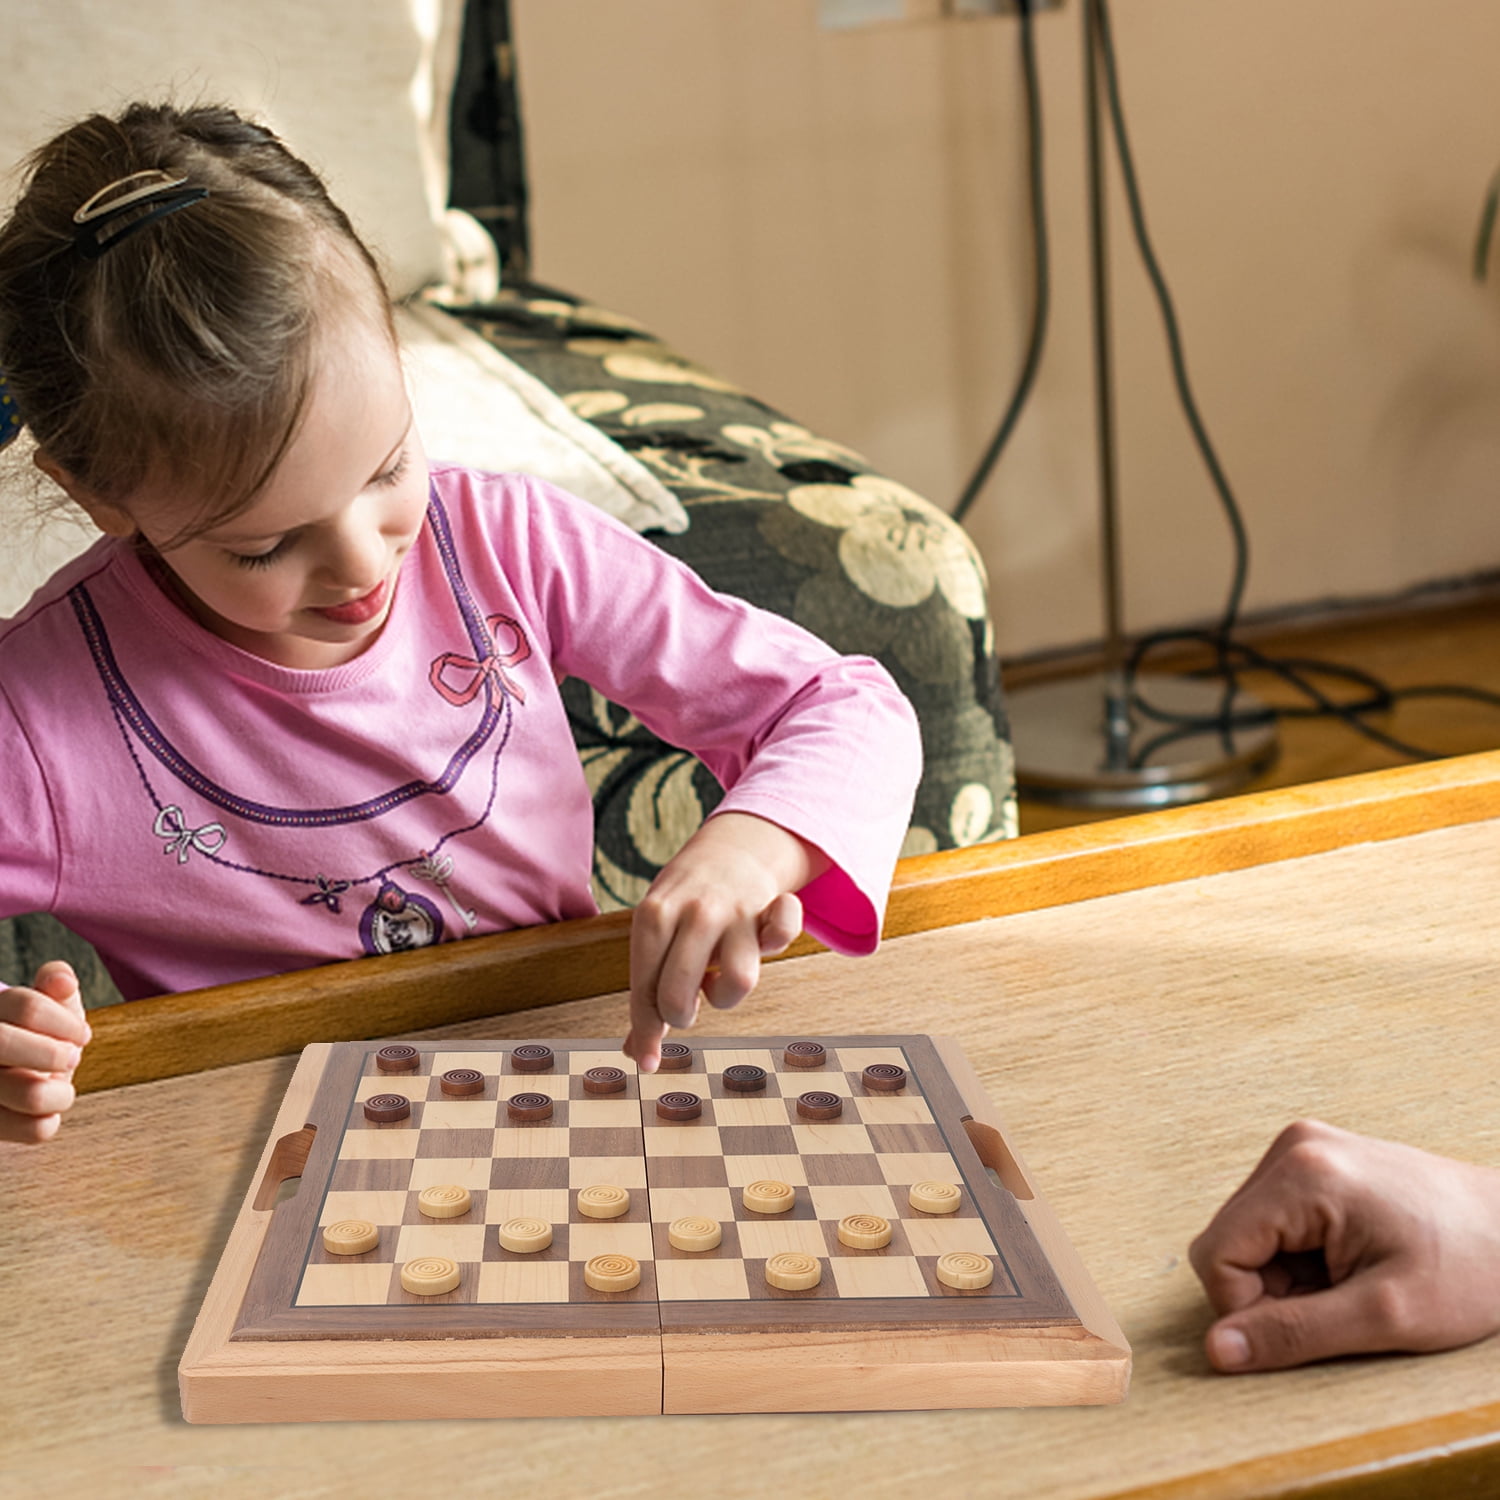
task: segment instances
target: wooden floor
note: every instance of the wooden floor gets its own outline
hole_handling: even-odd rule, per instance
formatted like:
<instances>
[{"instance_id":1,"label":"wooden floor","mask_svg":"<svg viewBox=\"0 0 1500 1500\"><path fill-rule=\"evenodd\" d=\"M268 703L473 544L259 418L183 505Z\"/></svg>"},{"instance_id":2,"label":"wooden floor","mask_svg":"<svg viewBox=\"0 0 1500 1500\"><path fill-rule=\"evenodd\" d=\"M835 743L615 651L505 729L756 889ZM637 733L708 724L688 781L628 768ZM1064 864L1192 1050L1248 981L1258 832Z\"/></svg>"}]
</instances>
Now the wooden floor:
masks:
<instances>
[{"instance_id":1,"label":"wooden floor","mask_svg":"<svg viewBox=\"0 0 1500 1500\"><path fill-rule=\"evenodd\" d=\"M1275 656L1310 657L1349 665L1372 673L1394 688L1458 684L1500 692L1500 597L1443 607L1426 607L1378 618L1246 633L1258 649ZM1242 789L1247 792L1324 780L1412 762L1369 740L1337 719L1282 719L1279 757L1268 773ZM1500 747L1500 706L1449 698L1424 698L1400 702L1392 713L1370 719L1374 726L1404 741L1450 756ZM1120 812L1058 807L1023 799L1019 810L1022 834L1121 816ZM1266 702L1280 707L1304 701L1271 673L1247 673L1244 685ZM1038 681L1044 673L1029 666L1006 672L1006 682ZM1190 666L1188 657L1170 665Z\"/></svg>"}]
</instances>

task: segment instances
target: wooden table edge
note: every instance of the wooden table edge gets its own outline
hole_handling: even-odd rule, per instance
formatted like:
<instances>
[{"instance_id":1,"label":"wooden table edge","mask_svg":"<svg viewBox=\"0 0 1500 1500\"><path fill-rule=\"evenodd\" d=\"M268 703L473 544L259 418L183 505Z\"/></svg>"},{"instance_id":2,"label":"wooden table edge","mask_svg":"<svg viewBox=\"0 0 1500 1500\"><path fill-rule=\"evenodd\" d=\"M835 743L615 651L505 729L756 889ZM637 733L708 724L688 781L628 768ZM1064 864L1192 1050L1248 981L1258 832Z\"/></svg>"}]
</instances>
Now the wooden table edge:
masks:
<instances>
[{"instance_id":1,"label":"wooden table edge","mask_svg":"<svg viewBox=\"0 0 1500 1500\"><path fill-rule=\"evenodd\" d=\"M894 878L884 929L886 938L1116 894L1500 816L1500 757L1497 751L1108 821L902 860ZM82 1093L291 1053L313 1042L401 1034L619 991L628 986L629 911L439 945L405 954L358 960L104 1008L90 1014L94 1037L74 1082ZM783 957L792 959L821 949L804 936Z\"/></svg>"},{"instance_id":2,"label":"wooden table edge","mask_svg":"<svg viewBox=\"0 0 1500 1500\"><path fill-rule=\"evenodd\" d=\"M1097 1500L1432 1500L1436 1497L1496 1494L1500 1484L1500 1404L1488 1404L1357 1435L1102 1496Z\"/></svg>"}]
</instances>

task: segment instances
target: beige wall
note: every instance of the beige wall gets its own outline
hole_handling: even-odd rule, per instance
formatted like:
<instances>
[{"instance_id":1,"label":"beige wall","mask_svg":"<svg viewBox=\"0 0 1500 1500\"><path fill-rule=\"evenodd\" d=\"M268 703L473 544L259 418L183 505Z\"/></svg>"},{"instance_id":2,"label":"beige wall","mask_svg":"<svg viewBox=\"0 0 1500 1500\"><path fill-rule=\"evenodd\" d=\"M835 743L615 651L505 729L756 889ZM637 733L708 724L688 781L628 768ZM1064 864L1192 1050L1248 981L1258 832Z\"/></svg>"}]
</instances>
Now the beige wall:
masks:
<instances>
[{"instance_id":1,"label":"beige wall","mask_svg":"<svg viewBox=\"0 0 1500 1500\"><path fill-rule=\"evenodd\" d=\"M1025 338L1028 270L1016 22L986 18L819 33L814 0L513 0L532 176L537 273L646 320L671 341L950 508L1008 392ZM1471 286L1466 267L1479 200L1500 152L1500 6L1490 0L1115 0L1117 39L1151 225L1178 301L1201 403L1246 511L1253 541L1251 608L1386 591L1500 565L1500 293ZM1032 406L970 524L989 564L1000 647L1007 655L1086 640L1099 630L1083 200L1080 6L1038 19L1046 104L1056 303L1046 363ZM1154 313L1117 204L1114 249L1128 627L1138 629L1213 615L1228 584L1227 536L1175 405Z\"/></svg>"}]
</instances>

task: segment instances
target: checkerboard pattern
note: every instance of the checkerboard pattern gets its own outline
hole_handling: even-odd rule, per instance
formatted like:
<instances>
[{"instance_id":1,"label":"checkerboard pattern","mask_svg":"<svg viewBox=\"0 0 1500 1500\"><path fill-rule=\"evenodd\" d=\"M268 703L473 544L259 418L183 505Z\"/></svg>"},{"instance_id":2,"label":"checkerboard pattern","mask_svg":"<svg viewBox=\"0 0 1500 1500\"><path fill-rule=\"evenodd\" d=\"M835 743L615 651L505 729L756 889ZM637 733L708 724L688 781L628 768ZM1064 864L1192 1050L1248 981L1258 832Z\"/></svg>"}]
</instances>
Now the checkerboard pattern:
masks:
<instances>
[{"instance_id":1,"label":"checkerboard pattern","mask_svg":"<svg viewBox=\"0 0 1500 1500\"><path fill-rule=\"evenodd\" d=\"M798 1301L938 1297L991 1298L1017 1295L1005 1265L969 1191L953 1215L927 1215L909 1207L909 1187L927 1179L966 1185L909 1059L900 1047L830 1047L821 1068L787 1067L782 1046L730 1050L707 1044L694 1051L692 1070L641 1077L649 1203L660 1301L664 1304L700 1301ZM936 1280L938 1257L960 1249L986 1255L996 1268L992 1284L978 1291L957 1292ZM823 1260L823 1275L818 1287L786 1292L766 1284L766 1258L784 1251L801 1251ZM683 1252L669 1245L669 1221L690 1214L720 1221L724 1240L714 1252ZM855 1213L875 1213L892 1223L892 1240L884 1249L861 1250L842 1245L837 1235L838 1220ZM791 1184L797 1197L790 1211L766 1216L744 1208L741 1189L762 1178ZM655 1118L654 1101L661 1093L696 1092L705 1102L700 1119L671 1123ZM813 1091L839 1094L843 1107L836 1121L806 1121L797 1113L797 1096ZM866 1065L889 1062L907 1070L906 1087L897 1093L871 1093L860 1080ZM752 1064L767 1071L764 1091L737 1094L724 1086L722 1072L734 1064Z\"/></svg>"},{"instance_id":2,"label":"checkerboard pattern","mask_svg":"<svg viewBox=\"0 0 1500 1500\"><path fill-rule=\"evenodd\" d=\"M556 1049L552 1072L516 1072L508 1050L419 1050L420 1067L415 1073L381 1073L371 1046L348 1116L294 1304L298 1308L362 1305L656 1303L637 1078L633 1064L616 1051ZM419 1256L445 1256L458 1263L462 1279L454 1291L434 1297L413 1295L400 1287L400 1265ZM599 1293L584 1284L584 1262L604 1253L627 1253L643 1265L640 1286L627 1292ZM376 1249L357 1256L332 1256L321 1244L321 1225L352 1218L374 1222L381 1238ZM541 1219L553 1225L553 1244L545 1251L522 1255L499 1246L497 1225L517 1216ZM577 1212L576 1190L599 1182L627 1188L632 1196L629 1212L613 1220L594 1220ZM416 1203L422 1188L452 1183L470 1189L471 1206L461 1217L438 1220L421 1216ZM395 1092L411 1099L411 1118L387 1125L364 1119L363 1100ZM553 1100L553 1117L541 1122L511 1122L505 1104L515 1093L546 1094ZM443 1096L439 1079L450 1070L467 1068L485 1075L483 1093L455 1100ZM604 1096L585 1093L582 1074L596 1066L620 1067L627 1074L624 1092Z\"/></svg>"},{"instance_id":3,"label":"checkerboard pattern","mask_svg":"<svg viewBox=\"0 0 1500 1500\"><path fill-rule=\"evenodd\" d=\"M900 1046L830 1046L819 1068L789 1067L780 1041L752 1047L695 1046L690 1070L641 1076L619 1051L557 1044L551 1072L516 1071L508 1048L418 1046L419 1070L398 1075L379 1071L371 1044L357 1081L292 1304L297 1309L442 1304L661 1304L724 1302L955 1298L999 1300L1019 1295L908 1056ZM434 1298L407 1293L400 1284L401 1264L425 1256L447 1256L461 1267L458 1288ZM766 1258L783 1251L808 1252L824 1262L820 1285L803 1291L776 1290L764 1281ZM960 1293L936 1280L936 1260L955 1249L986 1255L996 1268L990 1287ZM629 1255L641 1263L641 1283L629 1292L600 1293L584 1284L583 1264L607 1252ZM357 1256L333 1256L322 1247L320 1226L346 1219L368 1219L380 1233L377 1248ZM876 1213L893 1224L891 1244L877 1250L852 1250L836 1237L839 1219L855 1213ZM518 1216L550 1222L554 1240L546 1251L526 1255L500 1247L496 1226ZM619 1219L595 1220L578 1213L577 1190L600 1182L631 1190L631 1206ZM685 1215L719 1221L723 1242L711 1252L684 1252L670 1245L667 1225ZM908 1189L924 1179L952 1182L964 1189L961 1207L952 1215L928 1215L909 1208ZM791 1183L796 1203L785 1213L764 1216L743 1208L742 1187L761 1178ZM458 1184L471 1191L470 1209L456 1219L427 1219L416 1206L422 1188ZM844 1104L838 1120L814 1123L798 1116L796 1097L810 1091L839 1094ZM364 1099L395 1092L411 1100L410 1118L382 1125L364 1118ZM659 1094L685 1091L703 1098L699 1119L668 1122L655 1114ZM517 1093L547 1094L554 1102L548 1121L512 1122L505 1103ZM868 1091L860 1076L871 1063L893 1063L907 1070L906 1087L893 1094ZM738 1094L723 1085L724 1069L745 1062L766 1070L764 1090ZM582 1075L597 1065L622 1068L627 1078L619 1094L590 1095ZM483 1075L483 1092L463 1099L443 1096L439 1079L456 1068Z\"/></svg>"}]
</instances>

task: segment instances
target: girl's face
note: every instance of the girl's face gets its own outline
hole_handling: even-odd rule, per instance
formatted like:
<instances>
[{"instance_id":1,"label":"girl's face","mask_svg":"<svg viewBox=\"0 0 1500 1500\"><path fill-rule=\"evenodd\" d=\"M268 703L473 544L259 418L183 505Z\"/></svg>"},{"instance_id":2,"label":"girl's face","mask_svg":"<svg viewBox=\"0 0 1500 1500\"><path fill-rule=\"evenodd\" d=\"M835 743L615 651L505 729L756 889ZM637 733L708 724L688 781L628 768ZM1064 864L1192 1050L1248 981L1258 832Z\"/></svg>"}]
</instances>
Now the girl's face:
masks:
<instances>
[{"instance_id":1,"label":"girl's face","mask_svg":"<svg viewBox=\"0 0 1500 1500\"><path fill-rule=\"evenodd\" d=\"M421 531L428 495L427 462L414 426L400 360L384 327L358 315L341 316L323 335L303 424L266 486L250 506L219 526L161 554L191 612L216 635L266 660L295 669L325 669L349 661L373 643L389 614L401 563ZM159 545L182 522L170 505L132 507L133 520L147 540Z\"/></svg>"}]
</instances>

